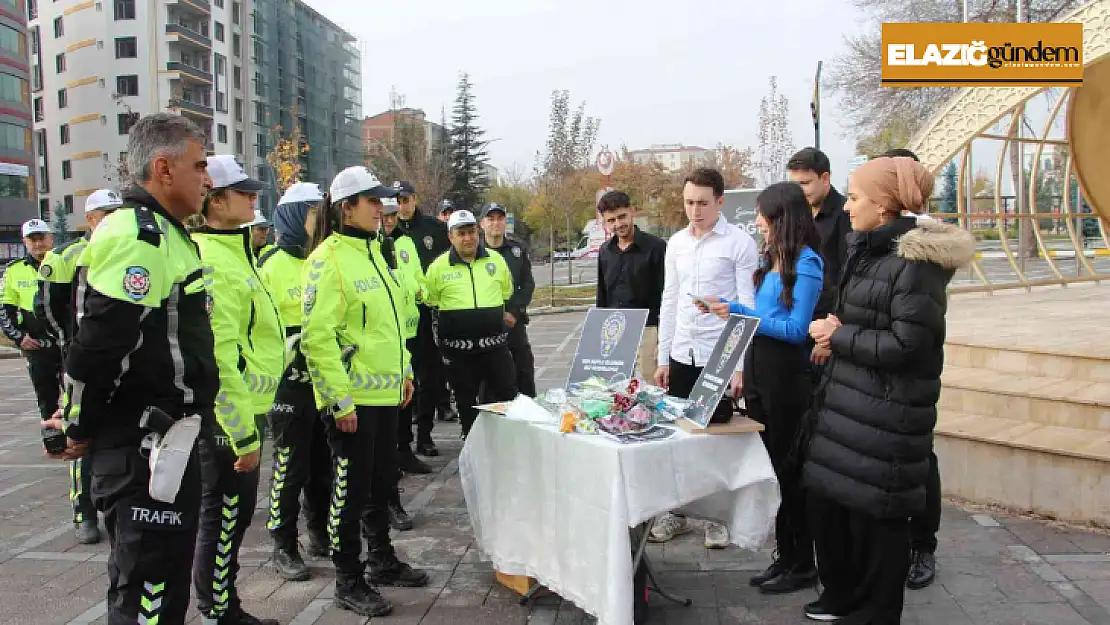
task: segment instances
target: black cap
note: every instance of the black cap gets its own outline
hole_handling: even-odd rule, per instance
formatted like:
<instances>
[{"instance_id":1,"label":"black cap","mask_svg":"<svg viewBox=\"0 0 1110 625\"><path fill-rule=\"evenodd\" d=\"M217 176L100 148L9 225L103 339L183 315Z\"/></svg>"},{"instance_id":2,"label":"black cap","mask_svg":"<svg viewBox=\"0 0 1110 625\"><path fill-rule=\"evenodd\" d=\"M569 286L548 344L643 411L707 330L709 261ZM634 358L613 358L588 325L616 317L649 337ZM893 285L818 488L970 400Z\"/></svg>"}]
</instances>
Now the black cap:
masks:
<instances>
[{"instance_id":1,"label":"black cap","mask_svg":"<svg viewBox=\"0 0 1110 625\"><path fill-rule=\"evenodd\" d=\"M397 192L397 197L408 197L416 194L416 190L413 184L408 181L395 181L392 186Z\"/></svg>"},{"instance_id":2,"label":"black cap","mask_svg":"<svg viewBox=\"0 0 1110 625\"><path fill-rule=\"evenodd\" d=\"M451 212L455 210L455 207L453 203L450 199L444 199L441 203L439 209L439 213Z\"/></svg>"},{"instance_id":3,"label":"black cap","mask_svg":"<svg viewBox=\"0 0 1110 625\"><path fill-rule=\"evenodd\" d=\"M492 203L485 206L483 213L483 217L490 215L493 212L499 212L507 216L507 212L505 208L501 205L496 203Z\"/></svg>"}]
</instances>

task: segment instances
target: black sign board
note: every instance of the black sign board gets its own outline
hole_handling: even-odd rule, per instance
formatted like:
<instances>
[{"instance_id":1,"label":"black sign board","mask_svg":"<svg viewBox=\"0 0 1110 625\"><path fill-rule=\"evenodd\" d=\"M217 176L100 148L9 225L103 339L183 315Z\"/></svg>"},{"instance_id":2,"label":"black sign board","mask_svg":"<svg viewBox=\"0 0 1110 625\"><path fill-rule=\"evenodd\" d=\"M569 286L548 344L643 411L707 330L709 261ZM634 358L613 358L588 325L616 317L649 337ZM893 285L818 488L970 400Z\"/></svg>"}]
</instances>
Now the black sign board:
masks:
<instances>
[{"instance_id":1,"label":"black sign board","mask_svg":"<svg viewBox=\"0 0 1110 625\"><path fill-rule=\"evenodd\" d=\"M732 376L741 364L743 356L755 333L759 323L758 317L735 315L730 316L719 337L709 358L689 396L692 405L686 416L703 428L707 426L715 409L722 397Z\"/></svg>"},{"instance_id":2,"label":"black sign board","mask_svg":"<svg viewBox=\"0 0 1110 625\"><path fill-rule=\"evenodd\" d=\"M612 381L631 378L635 370L637 354L649 311L645 309L615 309L591 308L586 316L567 383L567 387L595 376Z\"/></svg>"},{"instance_id":3,"label":"black sign board","mask_svg":"<svg viewBox=\"0 0 1110 625\"><path fill-rule=\"evenodd\" d=\"M733 190L726 190L724 196L724 205L722 212L728 222L739 227L747 232L758 243L760 239L755 223L757 211L757 198L763 189L737 189Z\"/></svg>"}]
</instances>

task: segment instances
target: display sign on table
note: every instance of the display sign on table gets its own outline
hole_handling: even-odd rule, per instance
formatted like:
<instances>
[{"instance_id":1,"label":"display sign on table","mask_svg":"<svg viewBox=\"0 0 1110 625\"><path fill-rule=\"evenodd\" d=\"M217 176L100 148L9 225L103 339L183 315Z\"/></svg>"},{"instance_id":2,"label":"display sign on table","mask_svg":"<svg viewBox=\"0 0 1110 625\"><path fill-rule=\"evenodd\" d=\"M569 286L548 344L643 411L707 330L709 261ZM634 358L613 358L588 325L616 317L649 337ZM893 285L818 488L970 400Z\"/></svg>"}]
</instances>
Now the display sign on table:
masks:
<instances>
[{"instance_id":1,"label":"display sign on table","mask_svg":"<svg viewBox=\"0 0 1110 625\"><path fill-rule=\"evenodd\" d=\"M686 416L703 428L707 426L733 375L740 365L743 355L753 338L759 323L759 318L734 314L730 316L689 396L691 404Z\"/></svg>"},{"instance_id":2,"label":"display sign on table","mask_svg":"<svg viewBox=\"0 0 1110 625\"><path fill-rule=\"evenodd\" d=\"M635 372L637 354L649 311L645 309L615 309L591 308L587 313L567 382L567 386L582 382L592 377L599 377L609 381L632 378Z\"/></svg>"}]
</instances>

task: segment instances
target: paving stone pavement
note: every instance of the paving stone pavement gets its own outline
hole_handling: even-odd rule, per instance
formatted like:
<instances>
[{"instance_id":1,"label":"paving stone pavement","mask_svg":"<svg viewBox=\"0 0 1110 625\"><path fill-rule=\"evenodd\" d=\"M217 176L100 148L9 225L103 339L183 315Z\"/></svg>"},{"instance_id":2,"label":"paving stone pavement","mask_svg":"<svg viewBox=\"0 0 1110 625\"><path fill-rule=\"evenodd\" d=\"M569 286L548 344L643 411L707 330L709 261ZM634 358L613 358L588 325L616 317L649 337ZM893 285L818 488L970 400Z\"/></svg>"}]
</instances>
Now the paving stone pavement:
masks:
<instances>
[{"instance_id":1,"label":"paving stone pavement","mask_svg":"<svg viewBox=\"0 0 1110 625\"><path fill-rule=\"evenodd\" d=\"M969 511L946 503L940 536L938 580L931 588L906 593L905 625L1110 625L1110 536L1021 518ZM69 520L68 477L62 465L40 457L32 391L21 360L0 360L0 624L49 625L103 623L107 546L77 546ZM395 535L395 543L407 561L430 571L431 585L424 589L384 589L384 594L396 604L395 613L373 623L475 625L588 623L593 621L573 605L554 596L543 597L530 607L519 606L513 593L495 584L489 564L480 560L474 546L457 471L458 425L437 424L435 435L443 455L430 460L437 474L405 478L403 499L417 521L415 530ZM801 606L816 597L815 591L766 598L747 585L748 577L770 563L770 549L752 553L734 548L714 552L703 548L697 531L664 545L651 545L650 552L665 586L694 600L690 608L677 607L653 596L652 624L803 624ZM328 561L312 561L313 580L286 584L269 567L269 541L264 529L265 491L262 487L253 525L244 543L239 587L250 612L294 625L357 624L366 620L331 607L332 571ZM566 378L583 314L537 316L530 327L540 389L561 384ZM200 623L194 612L189 622Z\"/></svg>"}]
</instances>

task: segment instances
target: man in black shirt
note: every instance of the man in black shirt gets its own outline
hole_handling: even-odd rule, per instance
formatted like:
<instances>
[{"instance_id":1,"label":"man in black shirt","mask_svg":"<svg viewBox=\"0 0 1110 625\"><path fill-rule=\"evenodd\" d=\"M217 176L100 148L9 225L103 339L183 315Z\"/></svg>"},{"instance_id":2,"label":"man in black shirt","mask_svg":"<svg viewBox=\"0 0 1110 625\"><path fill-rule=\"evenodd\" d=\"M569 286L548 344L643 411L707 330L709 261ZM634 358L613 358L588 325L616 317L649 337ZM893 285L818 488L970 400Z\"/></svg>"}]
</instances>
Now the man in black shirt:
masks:
<instances>
[{"instance_id":1,"label":"man in black shirt","mask_svg":"<svg viewBox=\"0 0 1110 625\"><path fill-rule=\"evenodd\" d=\"M664 263L667 241L641 231L634 223L635 211L628 195L620 191L609 191L598 201L598 209L606 227L615 234L608 242L602 245L599 253L596 307L603 308L647 309L649 313L637 357L638 368L643 379L653 381L657 364L658 326L664 279Z\"/></svg>"},{"instance_id":2,"label":"man in black shirt","mask_svg":"<svg viewBox=\"0 0 1110 625\"><path fill-rule=\"evenodd\" d=\"M486 206L481 224L487 248L497 251L504 259L509 268L513 283L514 293L505 304L505 322L510 328L507 341L517 372L516 378L518 391L531 397L536 397L534 357L527 335L526 326L528 322L527 307L531 301L535 287L530 260L524 243L506 234L507 216L504 207L499 204L493 203Z\"/></svg>"}]
</instances>

